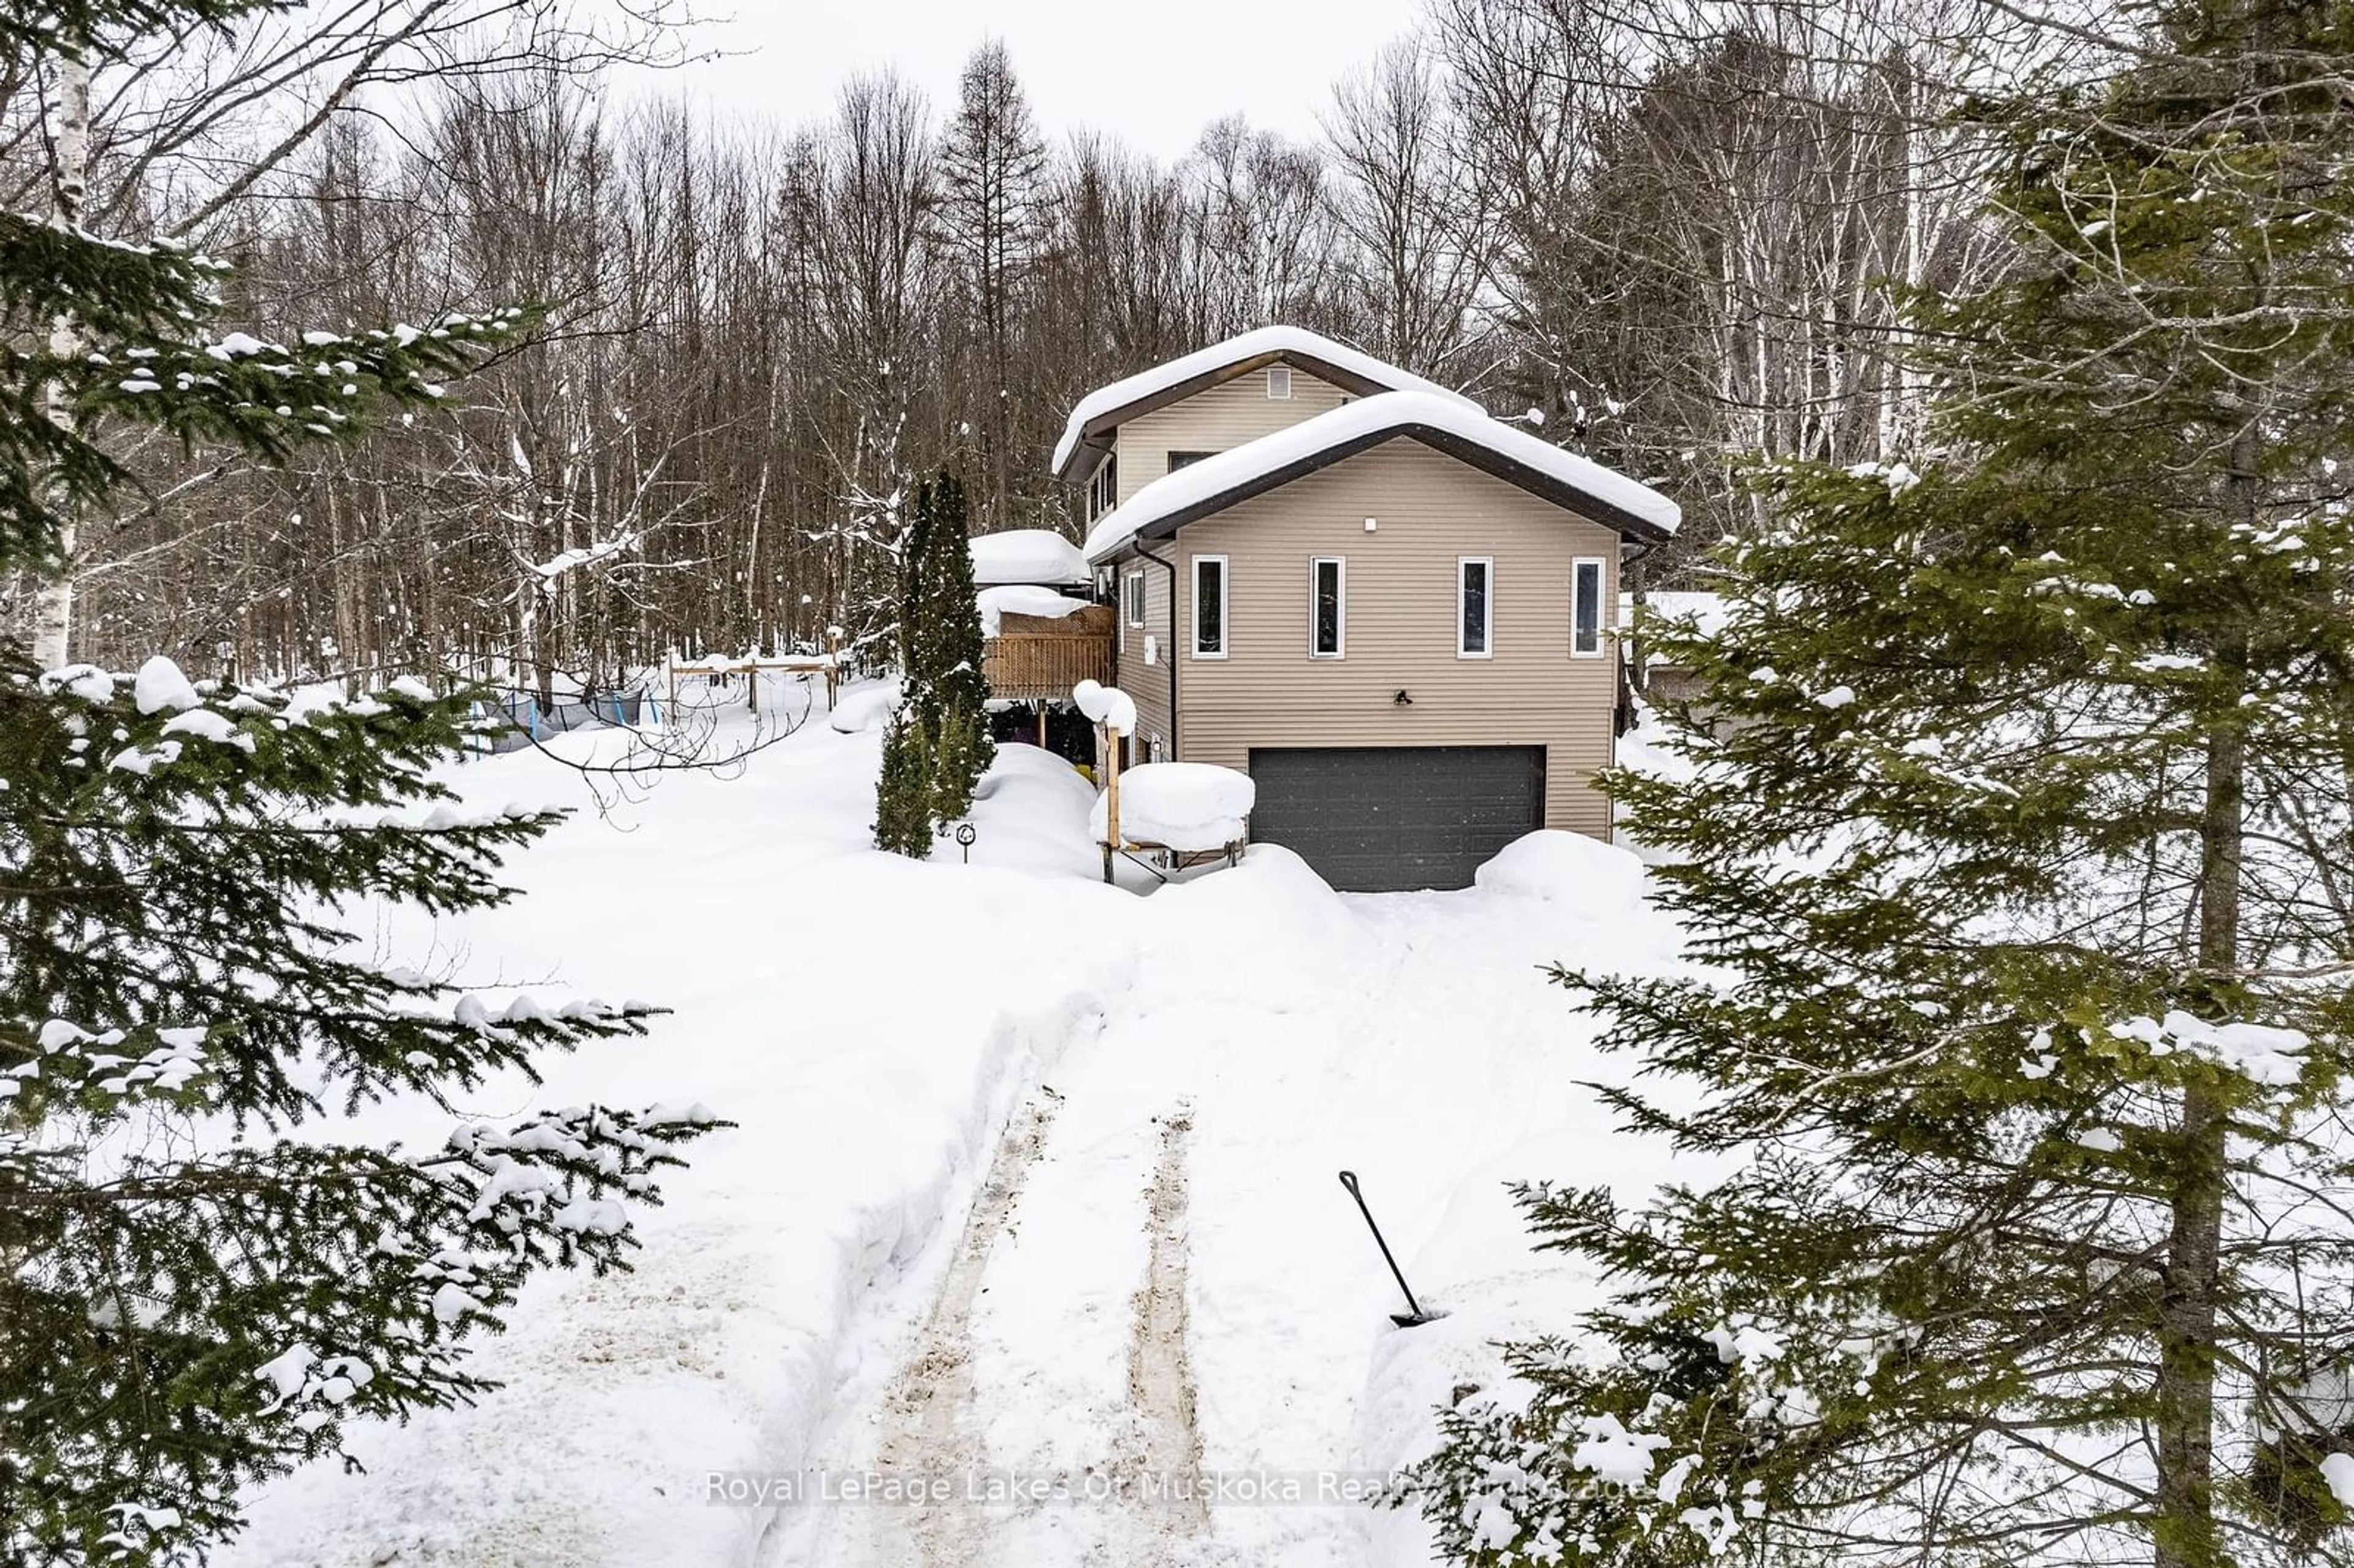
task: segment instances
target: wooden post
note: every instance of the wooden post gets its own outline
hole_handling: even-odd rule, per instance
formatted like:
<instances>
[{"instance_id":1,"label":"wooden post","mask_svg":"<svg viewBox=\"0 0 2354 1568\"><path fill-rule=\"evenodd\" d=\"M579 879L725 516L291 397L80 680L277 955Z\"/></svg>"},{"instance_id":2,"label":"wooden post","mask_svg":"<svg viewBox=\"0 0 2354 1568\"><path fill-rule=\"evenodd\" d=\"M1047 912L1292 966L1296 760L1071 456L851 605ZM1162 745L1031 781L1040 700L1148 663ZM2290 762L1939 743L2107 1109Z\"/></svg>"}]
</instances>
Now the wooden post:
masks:
<instances>
[{"instance_id":1,"label":"wooden post","mask_svg":"<svg viewBox=\"0 0 2354 1568\"><path fill-rule=\"evenodd\" d=\"M1105 880L1109 885L1113 880L1113 858L1122 840L1119 820L1119 737L1107 726L1098 726L1103 740L1106 767L1106 789L1107 805L1104 860Z\"/></svg>"},{"instance_id":2,"label":"wooden post","mask_svg":"<svg viewBox=\"0 0 2354 1568\"><path fill-rule=\"evenodd\" d=\"M1048 706L1043 700L1037 704L1037 744L1043 750L1048 747Z\"/></svg>"}]
</instances>

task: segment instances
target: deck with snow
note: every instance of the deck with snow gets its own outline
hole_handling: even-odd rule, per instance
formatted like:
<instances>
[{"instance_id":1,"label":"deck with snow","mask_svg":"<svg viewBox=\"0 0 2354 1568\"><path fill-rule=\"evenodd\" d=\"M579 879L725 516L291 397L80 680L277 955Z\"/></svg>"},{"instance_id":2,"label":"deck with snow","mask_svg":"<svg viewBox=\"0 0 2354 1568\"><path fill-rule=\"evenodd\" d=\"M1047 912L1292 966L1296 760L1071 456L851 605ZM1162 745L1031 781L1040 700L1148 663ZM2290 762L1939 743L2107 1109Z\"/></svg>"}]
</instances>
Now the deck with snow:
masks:
<instances>
[{"instance_id":1,"label":"deck with snow","mask_svg":"<svg viewBox=\"0 0 2354 1568\"><path fill-rule=\"evenodd\" d=\"M1057 704L1068 701L1070 691L1082 681L1111 682L1114 677L1114 609L1109 606L1087 605L1060 615L1024 614L1011 608L1001 609L991 618L999 630L983 642L983 677L992 699L1004 702Z\"/></svg>"}]
</instances>

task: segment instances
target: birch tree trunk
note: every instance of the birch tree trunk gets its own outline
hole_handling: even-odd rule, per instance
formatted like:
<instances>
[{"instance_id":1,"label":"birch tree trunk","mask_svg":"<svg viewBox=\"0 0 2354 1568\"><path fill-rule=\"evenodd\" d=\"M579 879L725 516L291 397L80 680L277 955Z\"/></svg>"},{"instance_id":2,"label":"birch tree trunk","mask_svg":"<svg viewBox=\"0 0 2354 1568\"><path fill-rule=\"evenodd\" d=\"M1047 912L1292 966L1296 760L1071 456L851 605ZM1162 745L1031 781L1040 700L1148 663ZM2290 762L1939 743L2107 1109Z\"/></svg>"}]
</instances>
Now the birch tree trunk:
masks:
<instances>
[{"instance_id":1,"label":"birch tree trunk","mask_svg":"<svg viewBox=\"0 0 2354 1568\"><path fill-rule=\"evenodd\" d=\"M51 108L54 165L51 185L50 220L60 228L80 228L87 202L90 110L90 58L87 42L78 41L57 60L57 91ZM58 563L55 575L39 586L35 607L33 656L42 669L58 668L69 661L78 532L70 508L58 508L65 520L58 539ZM71 313L61 313L51 321L48 347L60 360L76 356L83 351L79 325ZM45 397L47 416L56 427L70 432L77 422L61 383L51 382Z\"/></svg>"}]
</instances>

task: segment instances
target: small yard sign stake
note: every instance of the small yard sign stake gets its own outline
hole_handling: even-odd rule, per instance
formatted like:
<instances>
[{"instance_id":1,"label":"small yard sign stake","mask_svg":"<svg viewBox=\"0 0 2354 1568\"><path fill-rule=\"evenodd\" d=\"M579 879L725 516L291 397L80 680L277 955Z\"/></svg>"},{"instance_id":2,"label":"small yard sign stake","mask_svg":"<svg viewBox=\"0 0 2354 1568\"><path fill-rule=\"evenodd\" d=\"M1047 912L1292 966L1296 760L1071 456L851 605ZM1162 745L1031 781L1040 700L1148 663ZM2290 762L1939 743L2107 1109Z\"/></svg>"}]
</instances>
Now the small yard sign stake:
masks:
<instances>
[{"instance_id":1,"label":"small yard sign stake","mask_svg":"<svg viewBox=\"0 0 2354 1568\"><path fill-rule=\"evenodd\" d=\"M964 863L970 864L970 849L977 838L977 830L971 822L960 822L954 832L954 838L962 852Z\"/></svg>"}]
</instances>

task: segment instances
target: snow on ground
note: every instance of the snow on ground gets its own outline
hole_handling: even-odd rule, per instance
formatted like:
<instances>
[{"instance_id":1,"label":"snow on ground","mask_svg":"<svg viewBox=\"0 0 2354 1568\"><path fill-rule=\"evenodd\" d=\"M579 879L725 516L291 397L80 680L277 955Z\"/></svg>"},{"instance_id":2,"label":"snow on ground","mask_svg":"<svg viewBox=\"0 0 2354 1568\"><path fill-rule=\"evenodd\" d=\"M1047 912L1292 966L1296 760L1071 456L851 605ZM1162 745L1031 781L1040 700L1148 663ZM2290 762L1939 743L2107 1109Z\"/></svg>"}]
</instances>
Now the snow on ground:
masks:
<instances>
[{"instance_id":1,"label":"snow on ground","mask_svg":"<svg viewBox=\"0 0 2354 1568\"><path fill-rule=\"evenodd\" d=\"M540 1281L481 1361L510 1386L477 1408L358 1435L366 1477L315 1466L266 1487L228 1564L739 1564L1391 1563L1419 1560L1417 1521L1318 1495L1417 1456L1454 1385L1493 1376L1485 1337L1559 1304L1578 1282L1528 1251L1500 1187L1514 1176L1645 1183L1663 1174L1656 1150L1624 1148L1577 1079L1605 1073L1543 961L1653 967L1669 962L1673 933L1640 905L1624 853L1591 844L1526 850L1510 875L1466 893L1340 896L1280 848L1143 896L1100 884L1084 781L1034 748L1005 746L976 803L970 866L953 843L918 865L866 848L878 737L816 722L728 777L673 777L608 819L579 817L517 864L530 895L490 916L378 934L393 962L429 943L472 975L650 997L677 1009L647 1042L605 1044L550 1065L546 1086L492 1085L470 1108L507 1118L537 1103L702 1099L741 1127L702 1142L644 1223L636 1275ZM1353 1168L1417 1291L1452 1317L1409 1331L1390 1325L1397 1291L1334 1173ZM580 784L546 758L525 752L458 770L472 800L541 800ZM878 1467L949 1489L922 1507L822 1500ZM443 1120L408 1107L372 1122L438 1139ZM967 1501L991 1484L1077 1499ZM1218 1487L1209 1497L1167 1479L1200 1469ZM1298 1487L1305 1502L1239 1501Z\"/></svg>"}]
</instances>

